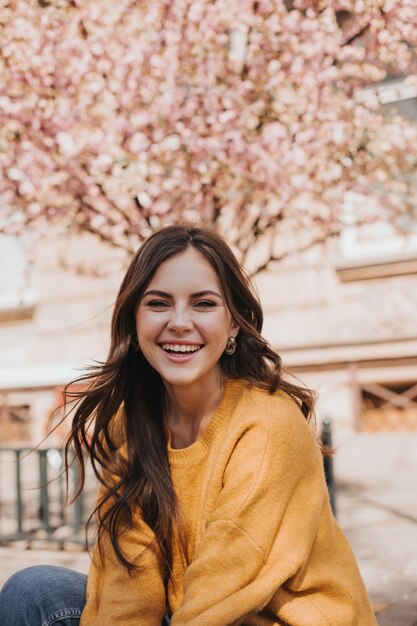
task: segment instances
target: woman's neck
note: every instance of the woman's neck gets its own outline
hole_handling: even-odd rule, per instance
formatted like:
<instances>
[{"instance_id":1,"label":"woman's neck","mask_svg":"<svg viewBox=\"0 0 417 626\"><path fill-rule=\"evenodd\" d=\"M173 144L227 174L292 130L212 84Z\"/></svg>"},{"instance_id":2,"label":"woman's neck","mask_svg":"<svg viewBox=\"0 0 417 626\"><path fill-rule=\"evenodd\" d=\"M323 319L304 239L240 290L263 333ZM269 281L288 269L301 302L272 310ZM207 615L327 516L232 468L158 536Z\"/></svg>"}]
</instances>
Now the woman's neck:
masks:
<instances>
[{"instance_id":1,"label":"woman's neck","mask_svg":"<svg viewBox=\"0 0 417 626\"><path fill-rule=\"evenodd\" d=\"M171 433L171 443L173 448L183 448L190 445L202 437L212 416L216 411L222 399L224 384L223 377L220 371L214 373L210 380L205 380L192 386L172 386L166 385L167 395L165 413L168 426Z\"/></svg>"}]
</instances>

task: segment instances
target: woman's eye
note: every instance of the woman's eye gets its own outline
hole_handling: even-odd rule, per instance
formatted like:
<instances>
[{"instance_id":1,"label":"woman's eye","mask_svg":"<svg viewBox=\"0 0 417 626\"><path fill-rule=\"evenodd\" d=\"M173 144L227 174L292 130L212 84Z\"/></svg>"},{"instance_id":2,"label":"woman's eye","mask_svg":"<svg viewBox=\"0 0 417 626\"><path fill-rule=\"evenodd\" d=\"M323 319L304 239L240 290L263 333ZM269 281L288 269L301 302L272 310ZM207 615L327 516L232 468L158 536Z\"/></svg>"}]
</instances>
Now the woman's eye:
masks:
<instances>
[{"instance_id":1,"label":"woman's eye","mask_svg":"<svg viewBox=\"0 0 417 626\"><path fill-rule=\"evenodd\" d=\"M196 306L199 308L211 308L216 306L216 303L212 301L204 300L202 301L200 301L196 302L195 306Z\"/></svg>"},{"instance_id":2,"label":"woman's eye","mask_svg":"<svg viewBox=\"0 0 417 626\"><path fill-rule=\"evenodd\" d=\"M152 300L147 303L147 306L151 308L164 308L168 306L168 303L164 301L160 300Z\"/></svg>"}]
</instances>

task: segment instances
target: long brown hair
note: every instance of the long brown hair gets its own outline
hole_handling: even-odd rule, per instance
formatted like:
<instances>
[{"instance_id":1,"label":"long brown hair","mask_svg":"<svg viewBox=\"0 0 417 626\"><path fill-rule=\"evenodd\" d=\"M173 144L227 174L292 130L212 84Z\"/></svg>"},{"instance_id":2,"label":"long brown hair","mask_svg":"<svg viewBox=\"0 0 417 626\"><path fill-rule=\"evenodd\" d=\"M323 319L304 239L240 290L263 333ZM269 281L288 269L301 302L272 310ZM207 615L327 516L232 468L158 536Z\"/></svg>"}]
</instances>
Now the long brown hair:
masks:
<instances>
[{"instance_id":1,"label":"long brown hair","mask_svg":"<svg viewBox=\"0 0 417 626\"><path fill-rule=\"evenodd\" d=\"M95 512L98 522L98 541L104 531L108 531L117 558L129 571L136 565L127 559L119 544L120 532L131 523L135 509L140 508L143 519L154 532L168 575L172 559L171 546L174 527L179 519L177 503L171 479L163 419L165 391L161 378L136 347L135 315L142 295L161 263L191 246L203 255L218 274L227 306L240 329L235 355L221 357L220 364L225 378L240 378L271 392L282 389L295 399L307 420L312 413L313 395L307 388L286 381L282 375L281 360L262 336L263 313L255 290L226 242L218 235L208 230L189 225L173 225L162 229L147 239L134 256L123 280L115 303L111 326L111 346L106 361L93 366L88 374L73 383L86 383L83 391L72 391L69 384L66 396L76 400L71 430L66 446L67 464L72 449L81 467L80 492L85 481L84 462L87 455L102 486L103 497L99 499ZM120 439L125 443L126 454L120 454Z\"/></svg>"}]
</instances>

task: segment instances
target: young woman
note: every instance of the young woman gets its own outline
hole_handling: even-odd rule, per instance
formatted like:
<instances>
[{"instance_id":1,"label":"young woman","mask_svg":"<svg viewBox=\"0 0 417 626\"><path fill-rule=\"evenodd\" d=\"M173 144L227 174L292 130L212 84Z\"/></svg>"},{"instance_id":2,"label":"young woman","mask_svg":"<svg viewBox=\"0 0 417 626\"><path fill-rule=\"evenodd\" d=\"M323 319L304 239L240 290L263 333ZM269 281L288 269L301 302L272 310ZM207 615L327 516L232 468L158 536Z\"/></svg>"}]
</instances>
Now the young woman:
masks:
<instances>
[{"instance_id":1,"label":"young woman","mask_svg":"<svg viewBox=\"0 0 417 626\"><path fill-rule=\"evenodd\" d=\"M18 572L4 587L0 602L0 624L9 626L62 624L88 626L160 626L164 620L174 626L276 626L374 626L376 622L353 555L331 512L324 476L321 452L308 423L313 403L312 393L283 379L279 357L261 336L263 316L258 299L227 244L212 232L190 226L169 226L150 237L137 252L122 283L113 313L111 346L107 360L87 377L88 387L78 398L68 445L73 446L82 465L86 451L101 483L97 506L98 536L88 577L61 568L37 567Z\"/></svg>"}]
</instances>

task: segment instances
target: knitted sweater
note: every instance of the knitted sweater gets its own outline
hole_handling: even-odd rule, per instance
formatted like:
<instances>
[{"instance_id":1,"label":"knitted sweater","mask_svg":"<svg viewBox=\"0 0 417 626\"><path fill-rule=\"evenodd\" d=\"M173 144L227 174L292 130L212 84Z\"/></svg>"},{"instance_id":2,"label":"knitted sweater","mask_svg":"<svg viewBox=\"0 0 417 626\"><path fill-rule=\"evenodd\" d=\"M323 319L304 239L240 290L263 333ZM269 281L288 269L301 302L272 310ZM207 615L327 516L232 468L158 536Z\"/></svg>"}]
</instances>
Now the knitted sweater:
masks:
<instances>
[{"instance_id":1,"label":"knitted sweater","mask_svg":"<svg viewBox=\"0 0 417 626\"><path fill-rule=\"evenodd\" d=\"M282 392L271 395L242 381L232 380L227 383L223 400L201 439L184 449L168 448L173 484L179 500L187 544L184 550L179 540L174 541L173 571L168 588L168 600L172 614L171 626L377 626L351 549L331 513L323 471L322 457L311 430L295 402ZM141 553L139 569L130 577L118 563L107 537L103 537L104 559L95 554L88 579L87 600L80 626L160 626L166 605L161 562L156 547L147 548L154 534L138 515L134 527L126 530L121 539L122 548L132 559Z\"/></svg>"}]
</instances>

